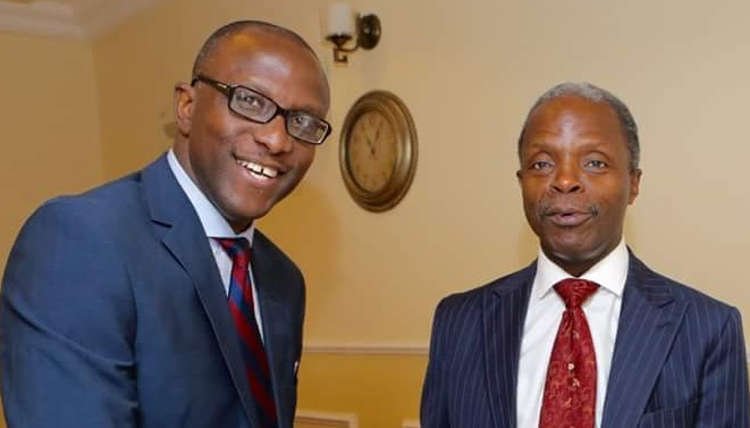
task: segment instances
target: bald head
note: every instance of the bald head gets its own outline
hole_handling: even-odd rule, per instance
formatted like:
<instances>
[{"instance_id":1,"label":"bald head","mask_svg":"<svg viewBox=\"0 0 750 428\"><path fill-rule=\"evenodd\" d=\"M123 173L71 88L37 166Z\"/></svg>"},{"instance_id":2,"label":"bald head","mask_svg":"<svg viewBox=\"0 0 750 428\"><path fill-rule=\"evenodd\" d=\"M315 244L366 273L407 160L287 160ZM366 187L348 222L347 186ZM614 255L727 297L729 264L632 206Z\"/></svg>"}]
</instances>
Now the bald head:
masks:
<instances>
[{"instance_id":1,"label":"bald head","mask_svg":"<svg viewBox=\"0 0 750 428\"><path fill-rule=\"evenodd\" d=\"M200 74L206 74L212 60L216 53L224 46L226 42L232 39L236 36L245 35L252 36L252 35L283 39L305 51L314 61L319 69L322 78L327 89L328 86L327 78L323 70L317 55L307 42L298 34L288 29L268 22L253 20L243 20L230 23L221 27L212 33L207 39L198 53L193 64L192 75L194 77Z\"/></svg>"}]
</instances>

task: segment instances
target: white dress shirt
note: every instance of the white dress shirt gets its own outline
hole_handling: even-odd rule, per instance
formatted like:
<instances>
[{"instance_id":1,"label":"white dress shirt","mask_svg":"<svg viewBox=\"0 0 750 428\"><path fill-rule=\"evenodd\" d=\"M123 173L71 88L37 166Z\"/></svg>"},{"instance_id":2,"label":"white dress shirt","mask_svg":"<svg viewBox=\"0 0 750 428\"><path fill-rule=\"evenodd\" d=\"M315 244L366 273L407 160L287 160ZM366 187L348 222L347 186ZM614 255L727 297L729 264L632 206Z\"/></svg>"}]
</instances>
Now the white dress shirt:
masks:
<instances>
[{"instance_id":1,"label":"white dress shirt","mask_svg":"<svg viewBox=\"0 0 750 428\"><path fill-rule=\"evenodd\" d=\"M565 307L563 301L553 288L556 283L572 276L554 263L540 249L537 264L537 269L530 296L522 337L518 375L517 394L517 419L519 428L538 428L548 364L557 332ZM617 331L623 292L628 270L629 254L623 239L618 246L603 259L583 274L580 278L595 282L601 286L582 306L590 328L596 357L597 371L596 409L595 418L597 427L601 426L602 416L608 379Z\"/></svg>"},{"instance_id":2,"label":"white dress shirt","mask_svg":"<svg viewBox=\"0 0 750 428\"><path fill-rule=\"evenodd\" d=\"M190 178L179 163L171 148L167 154L168 163L180 186L186 194L194 208L200 220L209 243L221 277L225 292L228 296L232 265L232 260L226 252L216 240L210 238L236 238L243 237L247 239L252 247L254 231L254 224L241 233L235 233L227 221ZM252 274L251 264L248 268L252 286L255 317L262 340L263 336L262 322L257 290Z\"/></svg>"}]
</instances>

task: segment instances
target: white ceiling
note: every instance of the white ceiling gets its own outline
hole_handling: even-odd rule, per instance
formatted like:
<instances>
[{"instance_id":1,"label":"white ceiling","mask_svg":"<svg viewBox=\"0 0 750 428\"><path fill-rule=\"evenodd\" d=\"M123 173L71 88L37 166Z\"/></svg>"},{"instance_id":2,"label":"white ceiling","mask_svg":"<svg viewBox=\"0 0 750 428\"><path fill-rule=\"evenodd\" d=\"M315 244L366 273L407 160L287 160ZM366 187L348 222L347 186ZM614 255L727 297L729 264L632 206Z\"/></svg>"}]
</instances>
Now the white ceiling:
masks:
<instances>
[{"instance_id":1,"label":"white ceiling","mask_svg":"<svg viewBox=\"0 0 750 428\"><path fill-rule=\"evenodd\" d=\"M84 39L92 38L107 31L132 15L155 4L162 0L0 0L0 31L8 31L29 34L69 37Z\"/></svg>"}]
</instances>

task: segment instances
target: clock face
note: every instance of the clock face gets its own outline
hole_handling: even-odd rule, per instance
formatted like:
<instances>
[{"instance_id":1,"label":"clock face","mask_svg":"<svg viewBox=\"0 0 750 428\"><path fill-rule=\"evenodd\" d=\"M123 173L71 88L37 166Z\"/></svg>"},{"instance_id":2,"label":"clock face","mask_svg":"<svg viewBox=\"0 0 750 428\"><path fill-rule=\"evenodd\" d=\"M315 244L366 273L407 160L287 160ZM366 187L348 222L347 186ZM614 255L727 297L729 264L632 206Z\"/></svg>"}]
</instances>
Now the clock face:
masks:
<instances>
[{"instance_id":1,"label":"clock face","mask_svg":"<svg viewBox=\"0 0 750 428\"><path fill-rule=\"evenodd\" d=\"M409 187L415 172L417 157L417 138L415 126L407 107L398 97L387 91L376 90L366 93L357 100L350 109L343 123L339 149L339 162L343 179L347 189L356 203L366 210L377 212L388 210L393 207L402 199Z\"/></svg>"},{"instance_id":2,"label":"clock face","mask_svg":"<svg viewBox=\"0 0 750 428\"><path fill-rule=\"evenodd\" d=\"M348 161L353 178L357 185L367 192L374 193L381 191L387 185L394 173L398 155L398 146L393 126L382 113L376 110L363 112L352 126L348 146Z\"/></svg>"}]
</instances>

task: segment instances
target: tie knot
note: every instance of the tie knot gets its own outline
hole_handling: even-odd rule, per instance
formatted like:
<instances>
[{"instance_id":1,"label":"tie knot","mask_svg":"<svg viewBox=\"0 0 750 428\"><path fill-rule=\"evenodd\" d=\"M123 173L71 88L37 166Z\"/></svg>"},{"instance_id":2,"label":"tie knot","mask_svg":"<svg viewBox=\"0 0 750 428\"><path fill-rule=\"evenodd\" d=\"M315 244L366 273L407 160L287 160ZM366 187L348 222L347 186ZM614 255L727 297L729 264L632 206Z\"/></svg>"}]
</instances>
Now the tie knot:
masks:
<instances>
[{"instance_id":1,"label":"tie knot","mask_svg":"<svg viewBox=\"0 0 750 428\"><path fill-rule=\"evenodd\" d=\"M250 255L250 248L249 241L245 238L214 238L222 247L232 260L235 263L242 263L246 265L249 263Z\"/></svg>"},{"instance_id":2,"label":"tie knot","mask_svg":"<svg viewBox=\"0 0 750 428\"><path fill-rule=\"evenodd\" d=\"M567 308L571 309L573 308L580 307L582 303L598 289L599 285L591 281L573 278L569 278L561 281L554 285L554 289L562 298Z\"/></svg>"}]
</instances>

